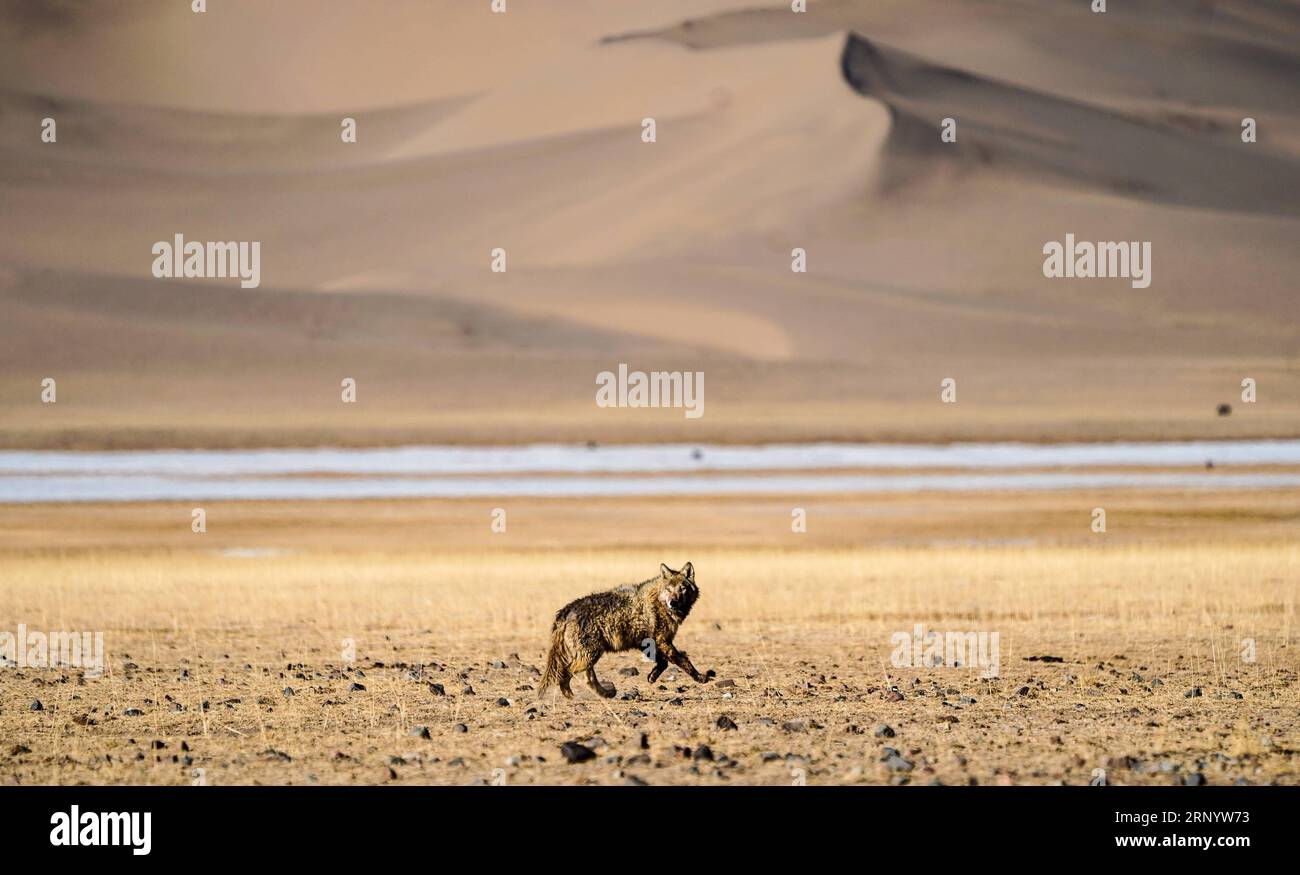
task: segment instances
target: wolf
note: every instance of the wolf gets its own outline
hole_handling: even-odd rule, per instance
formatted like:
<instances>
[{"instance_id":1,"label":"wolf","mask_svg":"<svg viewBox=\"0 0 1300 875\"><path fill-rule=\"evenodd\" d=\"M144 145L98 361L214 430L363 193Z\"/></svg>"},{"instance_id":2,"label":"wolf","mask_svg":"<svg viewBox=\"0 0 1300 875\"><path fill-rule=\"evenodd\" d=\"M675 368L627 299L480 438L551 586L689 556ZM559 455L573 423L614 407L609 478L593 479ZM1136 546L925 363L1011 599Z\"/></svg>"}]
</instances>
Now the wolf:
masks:
<instances>
[{"instance_id":1,"label":"wolf","mask_svg":"<svg viewBox=\"0 0 1300 875\"><path fill-rule=\"evenodd\" d=\"M646 678L651 683L655 682L670 662L685 671L698 683L706 683L717 675L715 671L699 672L685 653L673 644L674 636L700 596L692 565L690 561L678 572L661 563L659 575L637 584L631 584L579 598L560 609L555 616L546 666L538 691L539 696L555 684L566 698L573 698L569 680L582 673L587 684L599 697L612 698L616 693L614 686L602 683L595 674L594 665L604 653L640 649L655 661Z\"/></svg>"}]
</instances>

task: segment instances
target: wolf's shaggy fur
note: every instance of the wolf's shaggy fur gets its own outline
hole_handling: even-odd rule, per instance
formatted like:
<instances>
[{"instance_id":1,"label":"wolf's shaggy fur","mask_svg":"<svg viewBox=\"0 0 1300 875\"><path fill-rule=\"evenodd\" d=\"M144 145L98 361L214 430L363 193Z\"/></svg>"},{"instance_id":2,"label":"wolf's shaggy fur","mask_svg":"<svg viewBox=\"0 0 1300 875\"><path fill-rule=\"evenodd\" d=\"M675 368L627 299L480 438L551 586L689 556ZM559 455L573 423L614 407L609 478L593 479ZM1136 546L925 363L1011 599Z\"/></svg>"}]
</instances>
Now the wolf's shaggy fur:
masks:
<instances>
[{"instance_id":1,"label":"wolf's shaggy fur","mask_svg":"<svg viewBox=\"0 0 1300 875\"><path fill-rule=\"evenodd\" d=\"M551 643L544 674L539 687L539 695L556 684L565 697L573 698L569 680L582 673L588 685L597 695L608 698L617 694L613 685L605 685L596 677L594 665L604 653L640 649L656 663L647 675L648 682L655 682L670 662L689 674L696 682L705 683L716 675L712 670L702 674L693 666L686 653L673 646L674 636L700 595L689 561L680 572L661 564L660 574L639 584L630 584L577 599L558 611L552 628Z\"/></svg>"}]
</instances>

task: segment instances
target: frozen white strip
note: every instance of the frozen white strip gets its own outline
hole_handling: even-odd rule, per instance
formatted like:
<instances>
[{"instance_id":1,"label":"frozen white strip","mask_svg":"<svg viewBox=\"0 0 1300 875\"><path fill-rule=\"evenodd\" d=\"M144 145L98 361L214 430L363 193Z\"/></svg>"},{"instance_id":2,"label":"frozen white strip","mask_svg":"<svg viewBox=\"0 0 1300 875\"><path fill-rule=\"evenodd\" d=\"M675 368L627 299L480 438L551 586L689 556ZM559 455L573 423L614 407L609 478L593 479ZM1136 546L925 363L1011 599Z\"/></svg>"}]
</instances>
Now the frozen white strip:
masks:
<instances>
[{"instance_id":1,"label":"frozen white strip","mask_svg":"<svg viewBox=\"0 0 1300 875\"><path fill-rule=\"evenodd\" d=\"M886 493L916 491L945 492L1137 488L1207 490L1300 488L1300 473L1140 472L1106 472L946 473L882 475L784 475L663 477L593 476L550 477L498 476L467 478L359 478L355 479L279 478L208 479L188 477L136 476L60 476L0 478L0 503L253 500L298 500L395 498L548 497L748 495L763 494L787 496L833 493Z\"/></svg>"},{"instance_id":2,"label":"frozen white strip","mask_svg":"<svg viewBox=\"0 0 1300 875\"><path fill-rule=\"evenodd\" d=\"M556 474L679 473L703 471L763 471L872 468L893 469L949 468L1160 467L1215 465L1300 465L1300 440L1076 444L965 443L944 445L876 444L776 444L757 446L724 446L697 444L613 445L595 447L543 444L514 447L421 446L367 449L324 448L307 449L81 452L49 451L0 451L0 475L66 474L169 475L218 477L293 474L404 475L552 473Z\"/></svg>"}]
</instances>

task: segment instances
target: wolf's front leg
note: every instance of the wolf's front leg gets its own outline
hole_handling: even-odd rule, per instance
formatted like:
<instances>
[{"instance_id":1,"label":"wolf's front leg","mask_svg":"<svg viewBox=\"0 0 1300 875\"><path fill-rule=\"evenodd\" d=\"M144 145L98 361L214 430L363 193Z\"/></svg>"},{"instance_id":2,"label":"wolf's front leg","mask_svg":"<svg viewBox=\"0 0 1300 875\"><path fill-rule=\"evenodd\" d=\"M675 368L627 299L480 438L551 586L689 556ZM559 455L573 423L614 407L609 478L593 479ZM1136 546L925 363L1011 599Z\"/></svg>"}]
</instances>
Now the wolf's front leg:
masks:
<instances>
[{"instance_id":1,"label":"wolf's front leg","mask_svg":"<svg viewBox=\"0 0 1300 875\"><path fill-rule=\"evenodd\" d=\"M702 674L694 667L685 651L673 647L667 656L673 663L686 672L698 683L706 683L717 675L712 669Z\"/></svg>"},{"instance_id":2,"label":"wolf's front leg","mask_svg":"<svg viewBox=\"0 0 1300 875\"><path fill-rule=\"evenodd\" d=\"M654 683L666 668L669 663L667 658L661 652L657 652L655 659L655 664L648 674L646 679L650 683Z\"/></svg>"}]
</instances>

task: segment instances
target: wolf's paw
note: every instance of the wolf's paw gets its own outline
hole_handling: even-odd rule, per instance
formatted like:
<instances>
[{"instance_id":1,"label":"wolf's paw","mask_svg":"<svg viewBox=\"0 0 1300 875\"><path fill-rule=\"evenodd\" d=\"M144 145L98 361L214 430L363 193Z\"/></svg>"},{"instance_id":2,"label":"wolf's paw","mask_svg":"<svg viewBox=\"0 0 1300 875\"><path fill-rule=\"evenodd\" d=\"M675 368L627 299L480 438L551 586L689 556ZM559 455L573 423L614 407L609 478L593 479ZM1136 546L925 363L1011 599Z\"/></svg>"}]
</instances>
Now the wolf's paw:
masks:
<instances>
[{"instance_id":1,"label":"wolf's paw","mask_svg":"<svg viewBox=\"0 0 1300 875\"><path fill-rule=\"evenodd\" d=\"M697 678L697 681L701 683L707 683L717 676L716 671L709 669L703 675Z\"/></svg>"}]
</instances>

